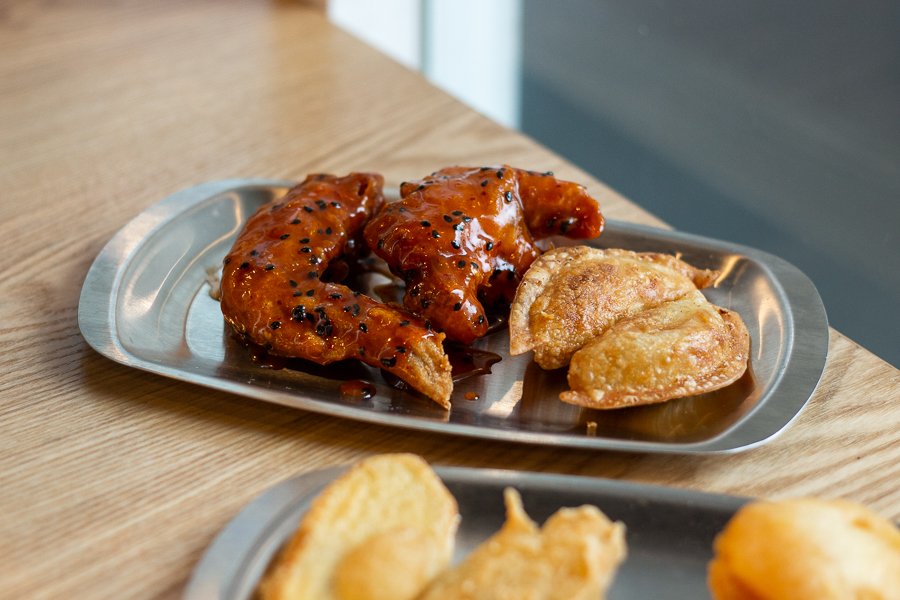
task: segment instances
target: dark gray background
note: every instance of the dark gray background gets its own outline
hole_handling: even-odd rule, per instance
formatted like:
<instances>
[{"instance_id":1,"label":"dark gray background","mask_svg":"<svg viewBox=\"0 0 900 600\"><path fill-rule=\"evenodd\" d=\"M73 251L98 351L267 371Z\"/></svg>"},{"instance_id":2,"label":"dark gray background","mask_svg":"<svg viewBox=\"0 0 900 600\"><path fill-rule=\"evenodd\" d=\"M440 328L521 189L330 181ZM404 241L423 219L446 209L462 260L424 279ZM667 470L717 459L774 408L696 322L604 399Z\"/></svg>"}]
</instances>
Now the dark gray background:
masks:
<instances>
[{"instance_id":1,"label":"dark gray background","mask_svg":"<svg viewBox=\"0 0 900 600\"><path fill-rule=\"evenodd\" d=\"M525 0L523 16L522 130L681 230L742 243L779 255L802 269L818 287L833 327L900 368L900 144L900 3L884 1L852 3L846 0L814 2L691 0L670 1L644 0Z\"/></svg>"}]
</instances>

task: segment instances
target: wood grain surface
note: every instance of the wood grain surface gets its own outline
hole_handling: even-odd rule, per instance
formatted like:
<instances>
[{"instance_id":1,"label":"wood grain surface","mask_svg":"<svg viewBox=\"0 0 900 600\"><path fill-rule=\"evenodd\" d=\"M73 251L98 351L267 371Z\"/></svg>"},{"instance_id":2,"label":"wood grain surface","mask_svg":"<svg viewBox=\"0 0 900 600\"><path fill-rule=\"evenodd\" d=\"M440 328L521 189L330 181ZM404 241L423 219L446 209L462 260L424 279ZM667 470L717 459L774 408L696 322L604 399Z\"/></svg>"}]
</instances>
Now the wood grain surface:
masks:
<instances>
[{"instance_id":1,"label":"wood grain surface","mask_svg":"<svg viewBox=\"0 0 900 600\"><path fill-rule=\"evenodd\" d=\"M741 454L698 457L660 456L552 449L411 432L312 414L213 391L120 366L90 350L78 331L76 315L81 285L94 258L114 233L140 211L179 189L205 181L235 177L302 178L306 172L368 170L384 173L389 185L448 165L505 163L556 172L560 177L586 183L609 217L660 226L657 219L524 136L504 129L428 85L424 80L328 24L320 11L287 2L213 1L174 2L0 1L0 257L0 578L0 598L177 598L211 538L256 494L292 475L382 452L417 451L435 464L507 468L609 477L757 497L810 494L859 500L891 519L900 519L900 373L833 330L828 366L816 394L795 422L771 444Z\"/></svg>"}]
</instances>

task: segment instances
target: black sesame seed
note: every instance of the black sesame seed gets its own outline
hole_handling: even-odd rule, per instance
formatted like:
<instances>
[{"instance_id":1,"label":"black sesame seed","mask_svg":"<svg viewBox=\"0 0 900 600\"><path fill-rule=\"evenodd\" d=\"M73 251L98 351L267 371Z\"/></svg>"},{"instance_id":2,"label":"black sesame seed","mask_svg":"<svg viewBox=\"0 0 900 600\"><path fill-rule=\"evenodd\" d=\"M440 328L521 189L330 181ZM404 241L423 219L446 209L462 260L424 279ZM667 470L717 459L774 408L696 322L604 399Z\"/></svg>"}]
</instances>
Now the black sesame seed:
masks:
<instances>
[{"instance_id":1,"label":"black sesame seed","mask_svg":"<svg viewBox=\"0 0 900 600\"><path fill-rule=\"evenodd\" d=\"M319 258L315 256L311 256L309 260L310 263L312 264L316 264L319 262Z\"/></svg>"},{"instance_id":2,"label":"black sesame seed","mask_svg":"<svg viewBox=\"0 0 900 600\"><path fill-rule=\"evenodd\" d=\"M453 309L454 311L458 311L460 310L462 306L462 302L458 302L454 305Z\"/></svg>"},{"instance_id":3,"label":"black sesame seed","mask_svg":"<svg viewBox=\"0 0 900 600\"><path fill-rule=\"evenodd\" d=\"M301 252L307 253L311 252L311 248L309 247L303 247L302 249L301 247Z\"/></svg>"},{"instance_id":4,"label":"black sesame seed","mask_svg":"<svg viewBox=\"0 0 900 600\"><path fill-rule=\"evenodd\" d=\"M453 229L457 231L462 231L464 227L463 226L462 224L457 224L453 226Z\"/></svg>"},{"instance_id":5,"label":"black sesame seed","mask_svg":"<svg viewBox=\"0 0 900 600\"><path fill-rule=\"evenodd\" d=\"M428 300L423 300L421 304L423 309L428 309L426 308L430 305L430 301Z\"/></svg>"},{"instance_id":6,"label":"black sesame seed","mask_svg":"<svg viewBox=\"0 0 900 600\"><path fill-rule=\"evenodd\" d=\"M463 216L462 219L463 222L468 223L472 220L472 218L468 216Z\"/></svg>"},{"instance_id":7,"label":"black sesame seed","mask_svg":"<svg viewBox=\"0 0 900 600\"><path fill-rule=\"evenodd\" d=\"M325 307L323 306L318 306L313 309L315 313L325 313Z\"/></svg>"},{"instance_id":8,"label":"black sesame seed","mask_svg":"<svg viewBox=\"0 0 900 600\"><path fill-rule=\"evenodd\" d=\"M360 304L354 304L352 305L353 311L353 316L355 317L359 315L361 309L359 305Z\"/></svg>"},{"instance_id":9,"label":"black sesame seed","mask_svg":"<svg viewBox=\"0 0 900 600\"><path fill-rule=\"evenodd\" d=\"M431 225L429 221L425 220L424 220L419 223L424 227L430 227Z\"/></svg>"},{"instance_id":10,"label":"black sesame seed","mask_svg":"<svg viewBox=\"0 0 900 600\"><path fill-rule=\"evenodd\" d=\"M354 297L357 297L362 293L358 291L354 291L353 294Z\"/></svg>"},{"instance_id":11,"label":"black sesame seed","mask_svg":"<svg viewBox=\"0 0 900 600\"><path fill-rule=\"evenodd\" d=\"M492 168L490 167L482 167L481 166L480 171L484 171L489 170Z\"/></svg>"},{"instance_id":12,"label":"black sesame seed","mask_svg":"<svg viewBox=\"0 0 900 600\"><path fill-rule=\"evenodd\" d=\"M333 232L331 227L327 227L329 228L326 228L325 232L327 235L331 235Z\"/></svg>"},{"instance_id":13,"label":"black sesame seed","mask_svg":"<svg viewBox=\"0 0 900 600\"><path fill-rule=\"evenodd\" d=\"M302 322L306 315L305 305L301 304L297 306L292 310L292 315L294 319L298 322Z\"/></svg>"},{"instance_id":14,"label":"black sesame seed","mask_svg":"<svg viewBox=\"0 0 900 600\"><path fill-rule=\"evenodd\" d=\"M460 245L456 240L452 240L454 241L451 241L451 246L455 249L460 249Z\"/></svg>"},{"instance_id":15,"label":"black sesame seed","mask_svg":"<svg viewBox=\"0 0 900 600\"><path fill-rule=\"evenodd\" d=\"M475 261L471 261L470 264L470 266L474 269L478 269L478 263Z\"/></svg>"},{"instance_id":16,"label":"black sesame seed","mask_svg":"<svg viewBox=\"0 0 900 600\"><path fill-rule=\"evenodd\" d=\"M250 253L251 256L257 256L258 254L257 250L252 250Z\"/></svg>"},{"instance_id":17,"label":"black sesame seed","mask_svg":"<svg viewBox=\"0 0 900 600\"><path fill-rule=\"evenodd\" d=\"M401 182L400 186L402 187L408 184L406 183L408 182Z\"/></svg>"},{"instance_id":18,"label":"black sesame seed","mask_svg":"<svg viewBox=\"0 0 900 600\"><path fill-rule=\"evenodd\" d=\"M296 225L301 223L301 220L299 219L295 219L291 221L291 224Z\"/></svg>"},{"instance_id":19,"label":"black sesame seed","mask_svg":"<svg viewBox=\"0 0 900 600\"><path fill-rule=\"evenodd\" d=\"M399 323L400 326L406 326L410 324L411 323L407 320L404 320Z\"/></svg>"},{"instance_id":20,"label":"black sesame seed","mask_svg":"<svg viewBox=\"0 0 900 600\"><path fill-rule=\"evenodd\" d=\"M312 208L308 206L304 206L303 208L306 212L311 213L313 212L313 210Z\"/></svg>"},{"instance_id":21,"label":"black sesame seed","mask_svg":"<svg viewBox=\"0 0 900 600\"><path fill-rule=\"evenodd\" d=\"M305 244L310 242L310 238L304 238L298 241L301 242L299 243Z\"/></svg>"},{"instance_id":22,"label":"black sesame seed","mask_svg":"<svg viewBox=\"0 0 900 600\"><path fill-rule=\"evenodd\" d=\"M398 346L397 345L396 350L398 353L405 353L406 351L406 349L402 346Z\"/></svg>"},{"instance_id":23,"label":"black sesame seed","mask_svg":"<svg viewBox=\"0 0 900 600\"><path fill-rule=\"evenodd\" d=\"M360 323L359 325L359 329L364 333L367 333L367 325L364 323Z\"/></svg>"},{"instance_id":24,"label":"black sesame seed","mask_svg":"<svg viewBox=\"0 0 900 600\"><path fill-rule=\"evenodd\" d=\"M343 311L346 312L350 312L351 308L349 305L345 305L343 308Z\"/></svg>"},{"instance_id":25,"label":"black sesame seed","mask_svg":"<svg viewBox=\"0 0 900 600\"><path fill-rule=\"evenodd\" d=\"M311 312L307 312L306 315L306 319L311 323L315 323L316 319L315 315Z\"/></svg>"},{"instance_id":26,"label":"black sesame seed","mask_svg":"<svg viewBox=\"0 0 900 600\"><path fill-rule=\"evenodd\" d=\"M556 219L556 217L551 217L545 224L545 226L548 228L552 228L555 223Z\"/></svg>"},{"instance_id":27,"label":"black sesame seed","mask_svg":"<svg viewBox=\"0 0 900 600\"><path fill-rule=\"evenodd\" d=\"M265 268L266 271L270 271L274 269L275 268L274 265L270 264L267 264Z\"/></svg>"},{"instance_id":28,"label":"black sesame seed","mask_svg":"<svg viewBox=\"0 0 900 600\"><path fill-rule=\"evenodd\" d=\"M365 355L365 349L362 347L360 347L359 350L360 355Z\"/></svg>"},{"instance_id":29,"label":"black sesame seed","mask_svg":"<svg viewBox=\"0 0 900 600\"><path fill-rule=\"evenodd\" d=\"M281 325L282 324L281 321L275 321L271 323L270 323L269 327L273 330L274 330L278 329Z\"/></svg>"},{"instance_id":30,"label":"black sesame seed","mask_svg":"<svg viewBox=\"0 0 900 600\"><path fill-rule=\"evenodd\" d=\"M495 269L492 274L490 278L491 279L496 279L502 272L502 270L500 269Z\"/></svg>"},{"instance_id":31,"label":"black sesame seed","mask_svg":"<svg viewBox=\"0 0 900 600\"><path fill-rule=\"evenodd\" d=\"M409 292L410 296L413 297L417 297L420 292L420 291L419 287L413 287Z\"/></svg>"},{"instance_id":32,"label":"black sesame seed","mask_svg":"<svg viewBox=\"0 0 900 600\"><path fill-rule=\"evenodd\" d=\"M284 240L290 237L290 234L285 234L280 237L281 240Z\"/></svg>"},{"instance_id":33,"label":"black sesame seed","mask_svg":"<svg viewBox=\"0 0 900 600\"><path fill-rule=\"evenodd\" d=\"M432 330L432 326L430 322L431 321L426 320L424 325L427 331L431 331Z\"/></svg>"},{"instance_id":34,"label":"black sesame seed","mask_svg":"<svg viewBox=\"0 0 900 600\"><path fill-rule=\"evenodd\" d=\"M406 210L404 207L400 207L398 211L402 213L407 211Z\"/></svg>"},{"instance_id":35,"label":"black sesame seed","mask_svg":"<svg viewBox=\"0 0 900 600\"><path fill-rule=\"evenodd\" d=\"M423 185L421 185L417 187L415 191L421 191L425 186Z\"/></svg>"},{"instance_id":36,"label":"black sesame seed","mask_svg":"<svg viewBox=\"0 0 900 600\"><path fill-rule=\"evenodd\" d=\"M326 202L320 199L315 201L318 206L322 209L324 210L326 207Z\"/></svg>"},{"instance_id":37,"label":"black sesame seed","mask_svg":"<svg viewBox=\"0 0 900 600\"><path fill-rule=\"evenodd\" d=\"M392 357L388 359L381 359L381 363L386 367L393 367L395 366L397 361L396 357Z\"/></svg>"},{"instance_id":38,"label":"black sesame seed","mask_svg":"<svg viewBox=\"0 0 900 600\"><path fill-rule=\"evenodd\" d=\"M329 295L329 297L333 299L341 299L342 297L340 293L334 293Z\"/></svg>"},{"instance_id":39,"label":"black sesame seed","mask_svg":"<svg viewBox=\"0 0 900 600\"><path fill-rule=\"evenodd\" d=\"M482 187L485 187L488 183L487 179L486 181L485 179L481 184Z\"/></svg>"},{"instance_id":40,"label":"black sesame seed","mask_svg":"<svg viewBox=\"0 0 900 600\"><path fill-rule=\"evenodd\" d=\"M510 191L506 191L504 196L507 203L512 201L512 192Z\"/></svg>"},{"instance_id":41,"label":"black sesame seed","mask_svg":"<svg viewBox=\"0 0 900 600\"><path fill-rule=\"evenodd\" d=\"M318 277L318 273L316 271L312 271L308 273L308 277L309 279L313 279Z\"/></svg>"},{"instance_id":42,"label":"black sesame seed","mask_svg":"<svg viewBox=\"0 0 900 600\"><path fill-rule=\"evenodd\" d=\"M493 243L491 242L487 242L485 247L487 251L490 251L493 247Z\"/></svg>"},{"instance_id":43,"label":"black sesame seed","mask_svg":"<svg viewBox=\"0 0 900 600\"><path fill-rule=\"evenodd\" d=\"M479 314L478 323L480 324L484 322L485 318L485 317L482 313L480 316Z\"/></svg>"},{"instance_id":44,"label":"black sesame seed","mask_svg":"<svg viewBox=\"0 0 900 600\"><path fill-rule=\"evenodd\" d=\"M435 230L432 230L432 237L436 239L439 238L440 238L440 234Z\"/></svg>"},{"instance_id":45,"label":"black sesame seed","mask_svg":"<svg viewBox=\"0 0 900 600\"><path fill-rule=\"evenodd\" d=\"M542 174L545 176L552 176L553 174L553 172L552 171L548 171Z\"/></svg>"},{"instance_id":46,"label":"black sesame seed","mask_svg":"<svg viewBox=\"0 0 900 600\"><path fill-rule=\"evenodd\" d=\"M321 229L317 229L317 233L320 235L324 235L325 231L324 230L320 228Z\"/></svg>"},{"instance_id":47,"label":"black sesame seed","mask_svg":"<svg viewBox=\"0 0 900 600\"><path fill-rule=\"evenodd\" d=\"M302 296L303 292L301 291L297 291L295 292L294 292L293 296L296 297Z\"/></svg>"},{"instance_id":48,"label":"black sesame seed","mask_svg":"<svg viewBox=\"0 0 900 600\"><path fill-rule=\"evenodd\" d=\"M341 207L341 206L338 202L332 201L330 204L334 207L340 209Z\"/></svg>"},{"instance_id":49,"label":"black sesame seed","mask_svg":"<svg viewBox=\"0 0 900 600\"><path fill-rule=\"evenodd\" d=\"M319 323L316 327L316 332L320 337L324 337L325 331L324 325Z\"/></svg>"},{"instance_id":50,"label":"black sesame seed","mask_svg":"<svg viewBox=\"0 0 900 600\"><path fill-rule=\"evenodd\" d=\"M563 221L560 225L560 229L561 233L565 234L568 228L574 224L576 222L572 219L570 219Z\"/></svg>"},{"instance_id":51,"label":"black sesame seed","mask_svg":"<svg viewBox=\"0 0 900 600\"><path fill-rule=\"evenodd\" d=\"M314 296L315 292L313 289L311 289L306 291L306 295L307 297L311 297Z\"/></svg>"},{"instance_id":52,"label":"black sesame seed","mask_svg":"<svg viewBox=\"0 0 900 600\"><path fill-rule=\"evenodd\" d=\"M503 172L498 170L496 174L498 178L502 179L503 177Z\"/></svg>"},{"instance_id":53,"label":"black sesame seed","mask_svg":"<svg viewBox=\"0 0 900 600\"><path fill-rule=\"evenodd\" d=\"M384 244L384 240L383 239L379 239L377 246L378 249L382 249Z\"/></svg>"},{"instance_id":54,"label":"black sesame seed","mask_svg":"<svg viewBox=\"0 0 900 600\"><path fill-rule=\"evenodd\" d=\"M464 260L460 260L458 263L458 267L460 268L464 268L466 265L466 261Z\"/></svg>"},{"instance_id":55,"label":"black sesame seed","mask_svg":"<svg viewBox=\"0 0 900 600\"><path fill-rule=\"evenodd\" d=\"M297 287L297 282L293 280L289 280L289 283L291 287Z\"/></svg>"},{"instance_id":56,"label":"black sesame seed","mask_svg":"<svg viewBox=\"0 0 900 600\"><path fill-rule=\"evenodd\" d=\"M448 215L444 215L443 218L447 223L451 223L452 222L452 218Z\"/></svg>"}]
</instances>

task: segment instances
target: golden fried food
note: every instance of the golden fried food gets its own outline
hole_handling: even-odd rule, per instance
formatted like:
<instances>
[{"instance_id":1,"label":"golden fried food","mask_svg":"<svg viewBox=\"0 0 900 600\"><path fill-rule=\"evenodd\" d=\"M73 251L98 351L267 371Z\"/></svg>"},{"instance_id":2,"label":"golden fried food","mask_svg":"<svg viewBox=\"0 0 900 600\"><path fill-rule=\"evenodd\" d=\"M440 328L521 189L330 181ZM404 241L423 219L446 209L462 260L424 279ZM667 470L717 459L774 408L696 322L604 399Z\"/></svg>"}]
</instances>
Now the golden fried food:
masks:
<instances>
[{"instance_id":1,"label":"golden fried food","mask_svg":"<svg viewBox=\"0 0 900 600\"><path fill-rule=\"evenodd\" d=\"M697 269L669 255L652 253L639 253L615 249L601 249L580 246L560 248L550 251L534 262L517 290L510 314L510 354L514 356L533 350L535 361L546 370L566 366L576 351L620 320L679 298L692 291L709 286L719 276L716 272Z\"/></svg>"},{"instance_id":2,"label":"golden fried food","mask_svg":"<svg viewBox=\"0 0 900 600\"><path fill-rule=\"evenodd\" d=\"M700 291L692 290L680 298L620 320L581 348L572 357L568 375L570 390L559 395L563 401L595 409L608 409L660 402L674 398L709 392L730 385L745 372L749 355L750 339L746 328L737 314L709 303Z\"/></svg>"},{"instance_id":3,"label":"golden fried food","mask_svg":"<svg viewBox=\"0 0 900 600\"><path fill-rule=\"evenodd\" d=\"M315 500L276 564L259 586L260 600L412 600L451 561L459 518L456 501L424 460L412 454L387 454L366 459L328 486Z\"/></svg>"},{"instance_id":4,"label":"golden fried food","mask_svg":"<svg viewBox=\"0 0 900 600\"><path fill-rule=\"evenodd\" d=\"M450 365L441 345L445 335L433 331L426 321L403 310L383 304L339 284L325 282L331 261L360 251L362 230L370 216L384 205L381 175L354 173L347 176L311 175L282 198L259 209L248 221L224 262L221 284L221 307L226 320L248 340L265 347L272 356L297 357L324 364L351 358L388 370L448 409L452 385Z\"/></svg>"},{"instance_id":5,"label":"golden fried food","mask_svg":"<svg viewBox=\"0 0 900 600\"><path fill-rule=\"evenodd\" d=\"M406 183L401 186L401 200L388 206L365 227L365 238L375 253L386 261L394 273L406 282L405 307L430 320L438 331L444 331L449 339L469 343L486 334L488 328L487 309L505 313L524 272L540 254L533 240L561 234L574 239L594 238L602 232L603 222L598 205L580 185L556 180L550 173L540 174L503 166L478 168L454 167L441 170L424 180Z\"/></svg>"},{"instance_id":6,"label":"golden fried food","mask_svg":"<svg viewBox=\"0 0 900 600\"><path fill-rule=\"evenodd\" d=\"M471 552L461 564L440 576L420 600L596 600L603 597L626 553L624 524L612 522L594 506L560 509L539 529L523 510L520 495L509 487L505 492L507 519L501 530Z\"/></svg>"},{"instance_id":7,"label":"golden fried food","mask_svg":"<svg viewBox=\"0 0 900 600\"><path fill-rule=\"evenodd\" d=\"M780 501L752 503L741 508L714 542L715 556L708 568L708 584L714 600L900 600L900 529L863 506L848 501L800 498Z\"/></svg>"}]
</instances>

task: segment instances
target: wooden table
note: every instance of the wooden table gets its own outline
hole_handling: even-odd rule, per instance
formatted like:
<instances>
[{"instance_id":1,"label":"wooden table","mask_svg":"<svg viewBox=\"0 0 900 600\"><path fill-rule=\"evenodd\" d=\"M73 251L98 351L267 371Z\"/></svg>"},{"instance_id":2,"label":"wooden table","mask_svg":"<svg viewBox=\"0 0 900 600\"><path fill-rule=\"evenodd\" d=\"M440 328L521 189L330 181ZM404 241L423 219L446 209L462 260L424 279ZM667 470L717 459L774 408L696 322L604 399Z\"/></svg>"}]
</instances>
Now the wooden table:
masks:
<instances>
[{"instance_id":1,"label":"wooden table","mask_svg":"<svg viewBox=\"0 0 900 600\"><path fill-rule=\"evenodd\" d=\"M80 289L90 265L107 240L134 215L176 190L204 181L241 176L297 179L312 171L378 170L392 184L446 165L511 163L586 183L609 217L659 225L658 220L527 138L492 123L328 23L319 12L287 3L198 0L193 2L8 2L0 12L0 248L4 259L0 279L0 591L3 598L176 598L212 536L250 499L273 484L295 474L383 452L416 451L435 464L534 470L617 478L719 492L759 496L811 494L859 500L892 519L900 519L900 372L833 330L827 368L817 392L796 421L779 438L761 448L735 455L684 457L559 450L418 433L321 416L216 392L127 368L96 354L82 339L75 319Z\"/></svg>"}]
</instances>

